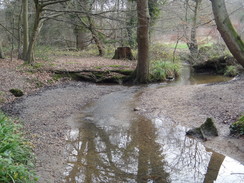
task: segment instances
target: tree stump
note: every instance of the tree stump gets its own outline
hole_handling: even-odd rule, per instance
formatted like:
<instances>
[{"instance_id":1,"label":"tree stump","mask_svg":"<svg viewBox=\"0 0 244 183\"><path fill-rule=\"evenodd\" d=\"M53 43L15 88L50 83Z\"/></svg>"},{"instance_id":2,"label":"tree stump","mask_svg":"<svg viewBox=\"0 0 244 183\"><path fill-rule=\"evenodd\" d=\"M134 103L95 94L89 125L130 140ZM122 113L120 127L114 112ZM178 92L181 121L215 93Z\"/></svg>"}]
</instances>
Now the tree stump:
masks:
<instances>
[{"instance_id":1,"label":"tree stump","mask_svg":"<svg viewBox=\"0 0 244 183\"><path fill-rule=\"evenodd\" d=\"M115 53L112 59L122 59L135 60L135 58L134 58L130 47L118 47L115 51Z\"/></svg>"}]
</instances>

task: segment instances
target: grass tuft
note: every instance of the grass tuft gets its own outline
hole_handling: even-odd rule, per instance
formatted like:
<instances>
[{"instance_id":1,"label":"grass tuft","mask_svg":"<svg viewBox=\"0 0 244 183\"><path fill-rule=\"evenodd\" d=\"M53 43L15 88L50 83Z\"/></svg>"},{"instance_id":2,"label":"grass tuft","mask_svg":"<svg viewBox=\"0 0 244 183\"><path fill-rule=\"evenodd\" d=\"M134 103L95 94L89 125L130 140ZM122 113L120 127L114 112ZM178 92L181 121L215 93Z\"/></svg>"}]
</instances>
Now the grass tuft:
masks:
<instances>
[{"instance_id":1,"label":"grass tuft","mask_svg":"<svg viewBox=\"0 0 244 183\"><path fill-rule=\"evenodd\" d=\"M168 79L172 79L177 77L179 75L180 69L181 67L179 63L175 63L168 61L158 60L151 62L151 66L150 73L152 82L153 81L164 81Z\"/></svg>"}]
</instances>

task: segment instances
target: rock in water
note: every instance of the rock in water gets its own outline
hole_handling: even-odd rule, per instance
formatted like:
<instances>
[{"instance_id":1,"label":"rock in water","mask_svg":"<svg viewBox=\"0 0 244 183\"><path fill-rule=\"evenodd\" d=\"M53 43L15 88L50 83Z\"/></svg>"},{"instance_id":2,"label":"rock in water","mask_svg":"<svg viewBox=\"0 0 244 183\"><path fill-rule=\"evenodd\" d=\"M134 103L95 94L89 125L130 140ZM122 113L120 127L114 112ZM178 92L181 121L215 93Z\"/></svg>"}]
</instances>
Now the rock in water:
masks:
<instances>
[{"instance_id":1,"label":"rock in water","mask_svg":"<svg viewBox=\"0 0 244 183\"><path fill-rule=\"evenodd\" d=\"M211 118L207 118L205 122L206 123L203 123L200 127L191 129L186 132L186 135L193 136L193 137L200 138L204 140L207 140L207 136L208 137L218 136L218 132L216 126L214 124L213 120Z\"/></svg>"}]
</instances>

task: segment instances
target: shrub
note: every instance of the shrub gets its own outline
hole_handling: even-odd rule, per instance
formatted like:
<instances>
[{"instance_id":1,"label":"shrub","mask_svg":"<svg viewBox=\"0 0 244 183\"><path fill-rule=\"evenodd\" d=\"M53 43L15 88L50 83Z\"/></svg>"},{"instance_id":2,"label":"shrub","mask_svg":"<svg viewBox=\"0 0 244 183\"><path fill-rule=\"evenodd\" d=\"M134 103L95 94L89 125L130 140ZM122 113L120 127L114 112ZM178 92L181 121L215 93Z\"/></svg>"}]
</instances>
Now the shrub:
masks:
<instances>
[{"instance_id":1,"label":"shrub","mask_svg":"<svg viewBox=\"0 0 244 183\"><path fill-rule=\"evenodd\" d=\"M0 183L6 183L13 182L18 183L23 182L27 183L36 182L37 179L33 171L31 170L34 166L33 161L33 153L31 153L31 149L29 143L24 139L22 133L21 135L19 131L21 126L16 124L2 113L0 111L0 167Z\"/></svg>"},{"instance_id":2,"label":"shrub","mask_svg":"<svg viewBox=\"0 0 244 183\"><path fill-rule=\"evenodd\" d=\"M150 72L151 80L154 81L165 81L165 80L174 78L178 76L179 74L180 68L180 64L178 63L168 62L170 61L156 60L158 61L153 61L151 64Z\"/></svg>"},{"instance_id":3,"label":"shrub","mask_svg":"<svg viewBox=\"0 0 244 183\"><path fill-rule=\"evenodd\" d=\"M244 135L244 115L240 117L238 121L234 122L231 126L230 124L230 134L239 136Z\"/></svg>"},{"instance_id":4,"label":"shrub","mask_svg":"<svg viewBox=\"0 0 244 183\"><path fill-rule=\"evenodd\" d=\"M237 66L231 65L232 66L227 66L225 71L224 74L225 76L229 76L232 77L237 76L239 72L238 73L238 69Z\"/></svg>"}]
</instances>

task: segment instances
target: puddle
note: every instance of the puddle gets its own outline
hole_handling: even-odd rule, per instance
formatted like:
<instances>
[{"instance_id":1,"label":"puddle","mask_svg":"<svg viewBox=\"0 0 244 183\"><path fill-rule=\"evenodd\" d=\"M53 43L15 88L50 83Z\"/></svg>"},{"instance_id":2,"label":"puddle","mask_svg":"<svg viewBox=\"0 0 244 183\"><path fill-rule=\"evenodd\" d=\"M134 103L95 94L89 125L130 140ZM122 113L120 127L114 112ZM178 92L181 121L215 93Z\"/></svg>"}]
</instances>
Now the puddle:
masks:
<instances>
[{"instance_id":1,"label":"puddle","mask_svg":"<svg viewBox=\"0 0 244 183\"><path fill-rule=\"evenodd\" d=\"M230 158L207 149L199 142L191 138L185 136L186 129L165 118L149 120L137 114L133 111L134 103L134 97L139 89L135 87L131 87L126 90L112 93L103 97L97 101L86 106L70 123L72 128L67 136L67 142L66 151L68 159L66 169L64 173L65 177L64 182L91 183L153 183L165 183L169 182L176 183L180 183L185 182L189 183L214 182L242 182L244 179L244 166L238 162Z\"/></svg>"},{"instance_id":2,"label":"puddle","mask_svg":"<svg viewBox=\"0 0 244 183\"><path fill-rule=\"evenodd\" d=\"M180 78L176 80L173 84L176 85L187 85L204 84L213 83L224 82L228 81L232 79L232 77L228 77L221 75L212 74L206 73L200 74L202 73L191 73L191 69L189 65L185 64L182 68L181 70L181 74Z\"/></svg>"}]
</instances>

